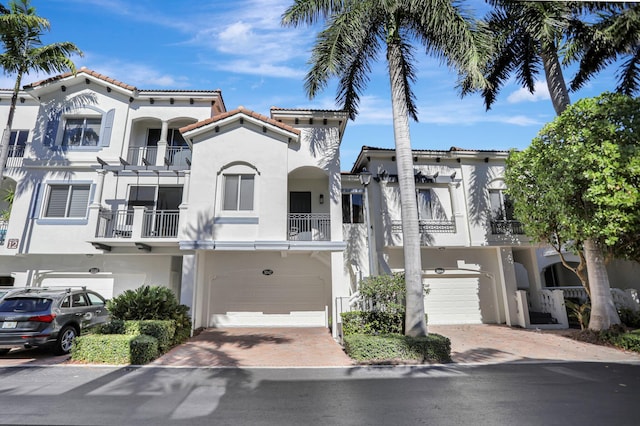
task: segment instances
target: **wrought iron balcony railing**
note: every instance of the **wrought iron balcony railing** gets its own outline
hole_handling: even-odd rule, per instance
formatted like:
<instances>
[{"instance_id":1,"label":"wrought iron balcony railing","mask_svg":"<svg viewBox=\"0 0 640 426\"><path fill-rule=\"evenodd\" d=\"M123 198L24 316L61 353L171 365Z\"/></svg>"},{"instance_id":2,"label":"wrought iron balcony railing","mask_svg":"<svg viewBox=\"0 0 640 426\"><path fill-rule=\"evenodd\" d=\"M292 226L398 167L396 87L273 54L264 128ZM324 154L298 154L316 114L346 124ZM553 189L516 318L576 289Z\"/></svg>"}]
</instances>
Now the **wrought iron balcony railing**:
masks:
<instances>
[{"instance_id":1,"label":"wrought iron balcony railing","mask_svg":"<svg viewBox=\"0 0 640 426\"><path fill-rule=\"evenodd\" d=\"M491 233L495 235L503 235L508 234L517 235L521 235L525 234L522 224L518 221L512 220L492 220L490 226L491 224Z\"/></svg>"},{"instance_id":2,"label":"wrought iron balcony railing","mask_svg":"<svg viewBox=\"0 0 640 426\"><path fill-rule=\"evenodd\" d=\"M288 239L296 241L326 241L330 240L330 233L331 229L330 222L330 214L298 213L290 213L288 216Z\"/></svg>"}]
</instances>

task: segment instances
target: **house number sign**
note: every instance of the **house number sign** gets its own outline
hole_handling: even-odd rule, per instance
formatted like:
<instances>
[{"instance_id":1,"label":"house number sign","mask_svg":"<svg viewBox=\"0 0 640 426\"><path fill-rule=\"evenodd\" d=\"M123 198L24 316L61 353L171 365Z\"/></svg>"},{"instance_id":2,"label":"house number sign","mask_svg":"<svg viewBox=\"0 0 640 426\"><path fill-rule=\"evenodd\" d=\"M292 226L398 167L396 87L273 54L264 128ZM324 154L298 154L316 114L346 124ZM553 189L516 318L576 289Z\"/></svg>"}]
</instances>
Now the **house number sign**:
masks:
<instances>
[{"instance_id":1,"label":"house number sign","mask_svg":"<svg viewBox=\"0 0 640 426\"><path fill-rule=\"evenodd\" d=\"M8 249L17 249L19 244L19 239L8 239L7 246Z\"/></svg>"}]
</instances>

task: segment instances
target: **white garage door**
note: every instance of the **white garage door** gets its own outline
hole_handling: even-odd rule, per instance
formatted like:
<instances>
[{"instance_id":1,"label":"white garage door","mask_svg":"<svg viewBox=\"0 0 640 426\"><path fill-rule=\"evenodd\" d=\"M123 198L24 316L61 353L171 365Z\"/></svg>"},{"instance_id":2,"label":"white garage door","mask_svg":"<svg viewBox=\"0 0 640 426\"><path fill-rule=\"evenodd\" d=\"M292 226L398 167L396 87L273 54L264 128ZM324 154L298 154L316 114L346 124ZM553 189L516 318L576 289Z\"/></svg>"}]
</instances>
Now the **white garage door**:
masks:
<instances>
[{"instance_id":1,"label":"white garage door","mask_svg":"<svg viewBox=\"0 0 640 426\"><path fill-rule=\"evenodd\" d=\"M219 327L230 326L312 327L324 327L328 325L326 294L326 284L321 280L314 277L294 277L280 276L268 278L256 276L237 276L213 281L212 293L210 297L211 309L210 325Z\"/></svg>"},{"instance_id":2,"label":"white garage door","mask_svg":"<svg viewBox=\"0 0 640 426\"><path fill-rule=\"evenodd\" d=\"M424 282L430 290L425 297L425 311L428 316L428 324L478 324L482 323L479 294L479 277L462 277L456 278L444 277L442 278L425 278Z\"/></svg>"}]
</instances>

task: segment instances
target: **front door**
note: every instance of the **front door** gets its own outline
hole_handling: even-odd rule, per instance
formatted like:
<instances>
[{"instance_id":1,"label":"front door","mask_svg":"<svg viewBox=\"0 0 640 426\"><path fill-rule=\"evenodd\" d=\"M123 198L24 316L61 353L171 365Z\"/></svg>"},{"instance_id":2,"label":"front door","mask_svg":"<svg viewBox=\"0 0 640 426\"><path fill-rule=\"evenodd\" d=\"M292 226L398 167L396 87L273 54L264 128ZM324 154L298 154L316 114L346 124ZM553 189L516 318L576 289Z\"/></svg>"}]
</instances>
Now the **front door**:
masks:
<instances>
[{"instance_id":1,"label":"front door","mask_svg":"<svg viewBox=\"0 0 640 426\"><path fill-rule=\"evenodd\" d=\"M311 192L290 192L290 213L311 213Z\"/></svg>"},{"instance_id":2,"label":"front door","mask_svg":"<svg viewBox=\"0 0 640 426\"><path fill-rule=\"evenodd\" d=\"M310 222L309 217L305 215L311 213L311 192L290 192L289 208L291 213L290 218L290 235L299 235L299 233L307 232L311 231Z\"/></svg>"}]
</instances>

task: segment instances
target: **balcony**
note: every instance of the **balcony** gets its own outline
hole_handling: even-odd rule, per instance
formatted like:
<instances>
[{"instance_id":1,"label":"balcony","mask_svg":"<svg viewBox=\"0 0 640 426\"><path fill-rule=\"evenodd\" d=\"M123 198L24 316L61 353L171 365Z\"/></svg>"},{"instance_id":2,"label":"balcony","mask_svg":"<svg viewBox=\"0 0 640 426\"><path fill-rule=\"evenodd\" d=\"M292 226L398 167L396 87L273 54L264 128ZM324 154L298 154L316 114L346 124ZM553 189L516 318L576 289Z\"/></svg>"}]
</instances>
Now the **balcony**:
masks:
<instances>
[{"instance_id":1,"label":"balcony","mask_svg":"<svg viewBox=\"0 0 640 426\"><path fill-rule=\"evenodd\" d=\"M6 168L17 168L21 167L23 163L23 159L25 151L25 145L13 145L9 147L8 156L6 164Z\"/></svg>"},{"instance_id":2,"label":"balcony","mask_svg":"<svg viewBox=\"0 0 640 426\"><path fill-rule=\"evenodd\" d=\"M145 162L148 164L155 165L157 156L157 146L143 146L139 147L129 147L127 157L127 162L132 165L139 166L143 166Z\"/></svg>"},{"instance_id":3,"label":"balcony","mask_svg":"<svg viewBox=\"0 0 640 426\"><path fill-rule=\"evenodd\" d=\"M420 234L456 234L456 225L455 220L419 220L419 230ZM391 226L391 232L394 234L398 234L402 233L402 221L392 221Z\"/></svg>"},{"instance_id":4,"label":"balcony","mask_svg":"<svg viewBox=\"0 0 640 426\"><path fill-rule=\"evenodd\" d=\"M491 228L491 233L494 235L524 235L525 233L521 222L513 220L492 220L490 224Z\"/></svg>"},{"instance_id":5,"label":"balcony","mask_svg":"<svg viewBox=\"0 0 640 426\"><path fill-rule=\"evenodd\" d=\"M129 147L127 155L127 162L132 165L138 166L153 165L163 166L168 164L183 169L188 169L191 155L191 150L186 146L166 146L166 152L163 148L160 152L157 146L140 146L138 147ZM164 150L164 158L158 156L163 154Z\"/></svg>"},{"instance_id":6,"label":"balcony","mask_svg":"<svg viewBox=\"0 0 640 426\"><path fill-rule=\"evenodd\" d=\"M288 239L291 241L329 241L331 236L330 214L306 213L290 213L288 216Z\"/></svg>"},{"instance_id":7,"label":"balcony","mask_svg":"<svg viewBox=\"0 0 640 426\"><path fill-rule=\"evenodd\" d=\"M177 238L178 232L179 214L179 210L118 210L114 211L104 210L99 213L96 233L96 238L117 239L133 239L137 235L144 239ZM137 220L138 215L141 215L141 220ZM141 226L135 226L140 222Z\"/></svg>"}]
</instances>

